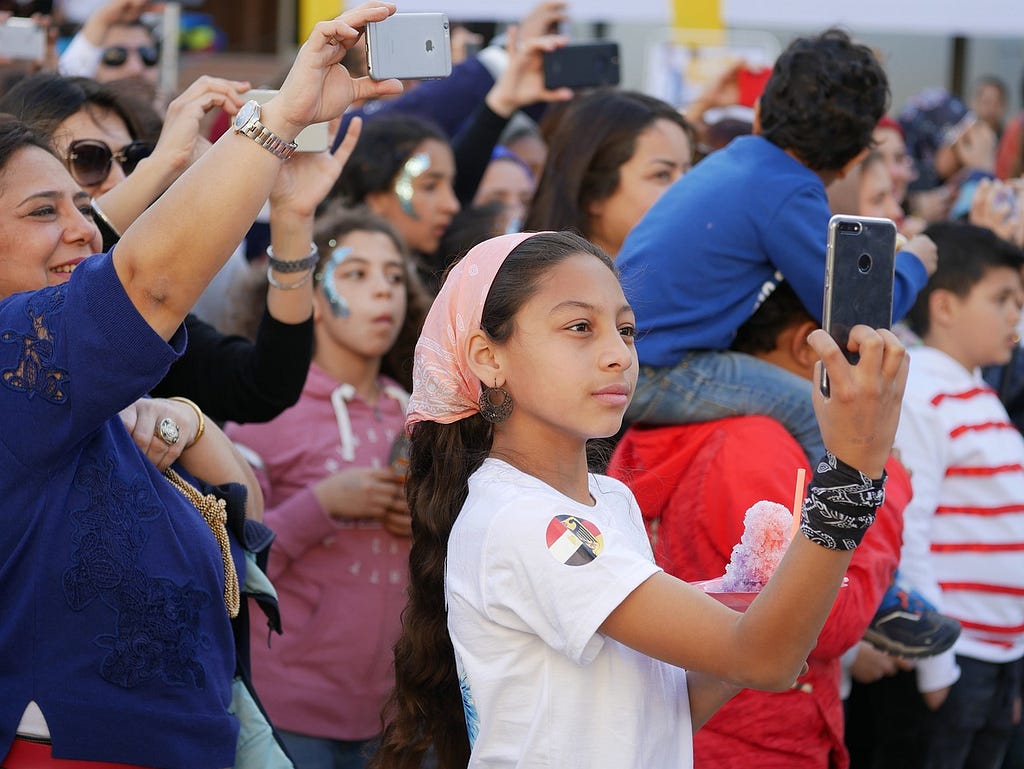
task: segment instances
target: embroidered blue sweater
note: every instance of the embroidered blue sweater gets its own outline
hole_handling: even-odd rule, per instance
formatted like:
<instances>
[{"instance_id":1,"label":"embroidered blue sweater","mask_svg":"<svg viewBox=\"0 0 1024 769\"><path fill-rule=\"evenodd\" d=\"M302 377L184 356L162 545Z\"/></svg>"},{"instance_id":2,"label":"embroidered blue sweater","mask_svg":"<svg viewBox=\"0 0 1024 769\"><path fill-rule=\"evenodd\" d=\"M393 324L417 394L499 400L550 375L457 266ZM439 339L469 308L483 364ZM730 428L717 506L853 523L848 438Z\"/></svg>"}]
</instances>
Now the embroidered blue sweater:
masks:
<instances>
[{"instance_id":1,"label":"embroidered blue sweater","mask_svg":"<svg viewBox=\"0 0 1024 769\"><path fill-rule=\"evenodd\" d=\"M233 764L238 722L228 712L234 661L232 633L223 601L223 568L217 544L203 519L139 451L118 417L119 410L146 394L183 350L186 339L182 330L167 344L145 322L126 295L107 254L81 262L67 284L14 295L0 301L0 692L0 757L7 752L27 703L35 700L47 720L56 757L128 763L171 769L222 769Z\"/></svg>"},{"instance_id":2,"label":"embroidered blue sweater","mask_svg":"<svg viewBox=\"0 0 1024 769\"><path fill-rule=\"evenodd\" d=\"M629 234L616 260L626 293L638 318L637 350L641 364L659 367L675 366L686 351L728 349L736 332L783 277L789 281L811 316L821 320L828 220L831 216L824 186L819 176L761 136L745 136L707 157L666 191ZM928 277L924 266L915 255L903 250L897 255L893 315L898 320L908 311Z\"/></svg>"}]
</instances>

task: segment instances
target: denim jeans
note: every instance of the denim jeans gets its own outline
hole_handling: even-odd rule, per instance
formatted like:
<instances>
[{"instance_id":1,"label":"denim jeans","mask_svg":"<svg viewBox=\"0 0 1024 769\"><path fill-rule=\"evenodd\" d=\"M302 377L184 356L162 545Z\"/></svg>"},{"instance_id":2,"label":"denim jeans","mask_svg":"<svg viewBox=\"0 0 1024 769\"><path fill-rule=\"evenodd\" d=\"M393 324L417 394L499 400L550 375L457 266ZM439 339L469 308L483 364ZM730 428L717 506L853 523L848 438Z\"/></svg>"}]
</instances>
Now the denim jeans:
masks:
<instances>
[{"instance_id":1,"label":"denim jeans","mask_svg":"<svg viewBox=\"0 0 1024 769\"><path fill-rule=\"evenodd\" d=\"M761 415L773 418L782 424L800 444L813 468L825 453L813 407L810 382L775 365L746 354L728 351L688 352L674 368L641 366L636 391L626 415L626 421L662 425L695 423L742 415Z\"/></svg>"},{"instance_id":2,"label":"denim jeans","mask_svg":"<svg viewBox=\"0 0 1024 769\"><path fill-rule=\"evenodd\" d=\"M296 769L364 769L377 744L377 739L349 741L310 736L279 729L278 731L292 758Z\"/></svg>"},{"instance_id":3,"label":"denim jeans","mask_svg":"<svg viewBox=\"0 0 1024 769\"><path fill-rule=\"evenodd\" d=\"M1000 769L1013 733L1013 702L1020 690L1022 660L1005 663L990 663L958 655L957 660L962 676L952 687L946 701L934 714L926 764L927 769Z\"/></svg>"}]
</instances>

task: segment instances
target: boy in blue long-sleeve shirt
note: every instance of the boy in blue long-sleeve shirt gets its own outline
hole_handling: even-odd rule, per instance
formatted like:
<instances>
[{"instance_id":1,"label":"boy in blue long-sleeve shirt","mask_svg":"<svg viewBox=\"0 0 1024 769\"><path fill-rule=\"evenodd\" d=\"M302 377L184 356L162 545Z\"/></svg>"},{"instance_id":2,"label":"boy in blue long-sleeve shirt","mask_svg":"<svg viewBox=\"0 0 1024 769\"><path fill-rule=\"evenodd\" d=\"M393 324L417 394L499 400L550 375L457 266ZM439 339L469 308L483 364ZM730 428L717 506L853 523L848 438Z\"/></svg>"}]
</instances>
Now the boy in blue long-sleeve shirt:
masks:
<instances>
[{"instance_id":1,"label":"boy in blue long-sleeve shirt","mask_svg":"<svg viewBox=\"0 0 1024 769\"><path fill-rule=\"evenodd\" d=\"M807 382L752 357L728 351L736 331L783 278L789 281L812 317L821 318L829 208L824 188L860 162L890 98L886 74L869 48L853 43L843 31L829 30L820 35L796 39L778 58L757 108L753 136L739 138L707 158L668 190L630 233L617 260L631 303L637 311L640 378L627 420L663 424L696 422L742 414L764 414L780 420L798 440L814 463L823 453ZM897 256L893 316L899 318L910 308L935 264L935 248L927 238L916 238Z\"/></svg>"}]
</instances>

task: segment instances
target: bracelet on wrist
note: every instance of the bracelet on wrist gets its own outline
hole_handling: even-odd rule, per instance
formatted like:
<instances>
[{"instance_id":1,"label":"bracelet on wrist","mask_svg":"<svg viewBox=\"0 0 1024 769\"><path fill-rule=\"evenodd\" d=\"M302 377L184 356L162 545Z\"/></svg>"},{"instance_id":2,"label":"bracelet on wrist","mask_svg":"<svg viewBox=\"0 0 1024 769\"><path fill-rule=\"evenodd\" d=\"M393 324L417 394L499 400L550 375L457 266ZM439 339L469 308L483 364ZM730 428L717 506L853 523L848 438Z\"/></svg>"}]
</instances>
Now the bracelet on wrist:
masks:
<instances>
[{"instance_id":1,"label":"bracelet on wrist","mask_svg":"<svg viewBox=\"0 0 1024 769\"><path fill-rule=\"evenodd\" d=\"M311 270L315 267L319 259L319 250L315 243L311 243L311 249L308 255L300 259L292 260L286 260L278 259L274 254L272 246L268 246L266 250L269 264L271 269L281 273L296 273Z\"/></svg>"},{"instance_id":2,"label":"bracelet on wrist","mask_svg":"<svg viewBox=\"0 0 1024 769\"><path fill-rule=\"evenodd\" d=\"M312 279L315 263L307 269L307 274L295 283L289 284L282 283L273 276L274 267L269 266L267 270L267 280L272 287L282 290L291 290L299 288L308 283Z\"/></svg>"},{"instance_id":3,"label":"bracelet on wrist","mask_svg":"<svg viewBox=\"0 0 1024 769\"><path fill-rule=\"evenodd\" d=\"M886 473L876 480L849 466L827 451L816 468L802 511L801 531L810 541L832 550L851 550L856 548L875 518L876 511L884 502Z\"/></svg>"},{"instance_id":4,"label":"bracelet on wrist","mask_svg":"<svg viewBox=\"0 0 1024 769\"><path fill-rule=\"evenodd\" d=\"M196 414L198 421L198 427L195 435L191 441L186 445L186 449L190 448L195 445L204 433L205 427L205 419L202 411L196 403L189 399L181 396L171 396L168 400L176 401L190 406Z\"/></svg>"}]
</instances>

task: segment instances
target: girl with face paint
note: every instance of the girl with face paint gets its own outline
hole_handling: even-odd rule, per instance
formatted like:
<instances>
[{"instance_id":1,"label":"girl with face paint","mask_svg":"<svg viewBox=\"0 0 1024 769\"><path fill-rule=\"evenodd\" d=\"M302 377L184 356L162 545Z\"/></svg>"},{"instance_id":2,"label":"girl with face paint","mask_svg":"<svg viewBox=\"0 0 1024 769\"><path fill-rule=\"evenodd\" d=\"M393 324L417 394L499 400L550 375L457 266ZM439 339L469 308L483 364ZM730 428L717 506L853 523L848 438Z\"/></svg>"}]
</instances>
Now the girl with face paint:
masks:
<instances>
[{"instance_id":1,"label":"girl with face paint","mask_svg":"<svg viewBox=\"0 0 1024 769\"><path fill-rule=\"evenodd\" d=\"M460 207L453 186L456 171L454 158L448 139L439 128L421 119L405 115L388 115L367 122L352 156L331 194L350 206L364 205L395 228L412 253L419 272L432 284L443 266L434 259L442 238Z\"/></svg>"},{"instance_id":2,"label":"girl with face paint","mask_svg":"<svg viewBox=\"0 0 1024 769\"><path fill-rule=\"evenodd\" d=\"M412 350L428 304L411 273L405 245L393 227L371 212L333 206L318 218L316 242L321 257L314 276L314 358L298 404L265 425L228 425L228 436L260 456L261 479L268 503L265 520L278 533L270 572L292 630L269 647L254 643L253 671L262 699L298 766L361 767L365 752L380 732L379 711L393 682L388 651L398 638L407 585L410 521L404 495L402 426L411 378Z\"/></svg>"}]
</instances>

